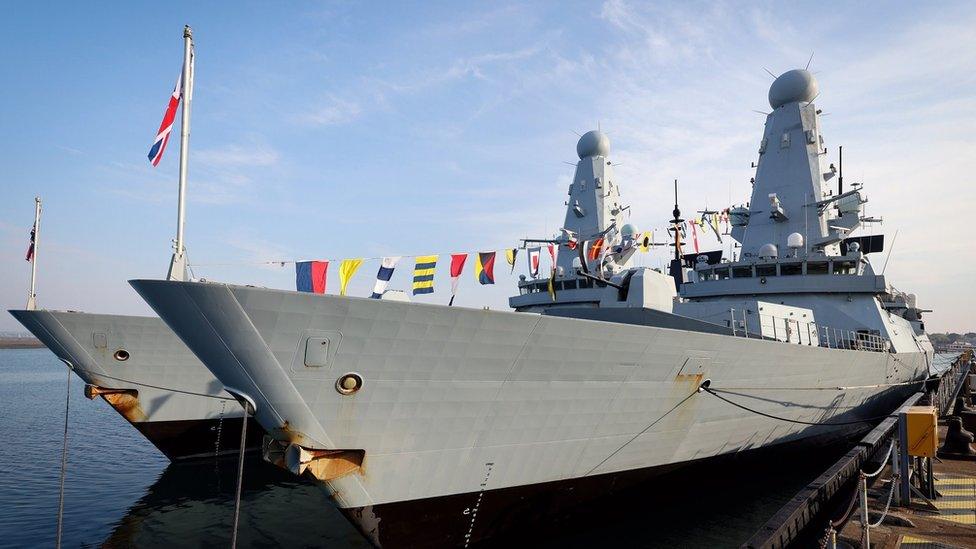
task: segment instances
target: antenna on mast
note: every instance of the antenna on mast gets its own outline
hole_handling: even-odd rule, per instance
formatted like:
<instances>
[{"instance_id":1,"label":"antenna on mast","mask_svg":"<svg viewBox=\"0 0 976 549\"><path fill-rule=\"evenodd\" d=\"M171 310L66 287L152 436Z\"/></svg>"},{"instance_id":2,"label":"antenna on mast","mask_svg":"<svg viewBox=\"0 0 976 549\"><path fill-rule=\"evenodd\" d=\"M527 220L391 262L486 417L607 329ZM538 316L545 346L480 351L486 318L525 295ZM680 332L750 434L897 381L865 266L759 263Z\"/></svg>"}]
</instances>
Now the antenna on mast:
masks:
<instances>
[{"instance_id":1,"label":"antenna on mast","mask_svg":"<svg viewBox=\"0 0 976 549\"><path fill-rule=\"evenodd\" d=\"M194 72L194 54L192 29L186 24L184 30L184 51L182 88L181 93L182 107L180 142L178 209L177 231L174 243L174 251L166 280L182 281L187 279L187 265L184 241L185 202L187 172L188 150L192 93Z\"/></svg>"},{"instance_id":2,"label":"antenna on mast","mask_svg":"<svg viewBox=\"0 0 976 549\"><path fill-rule=\"evenodd\" d=\"M668 230L674 233L674 242L675 254L669 269L669 274L674 278L676 290L684 281L682 269L681 238L681 231L680 226L683 221L678 203L678 180L674 179L674 188L675 200L673 212L672 227Z\"/></svg>"},{"instance_id":3,"label":"antenna on mast","mask_svg":"<svg viewBox=\"0 0 976 549\"><path fill-rule=\"evenodd\" d=\"M838 172L838 195L843 194L843 146L839 146Z\"/></svg>"}]
</instances>

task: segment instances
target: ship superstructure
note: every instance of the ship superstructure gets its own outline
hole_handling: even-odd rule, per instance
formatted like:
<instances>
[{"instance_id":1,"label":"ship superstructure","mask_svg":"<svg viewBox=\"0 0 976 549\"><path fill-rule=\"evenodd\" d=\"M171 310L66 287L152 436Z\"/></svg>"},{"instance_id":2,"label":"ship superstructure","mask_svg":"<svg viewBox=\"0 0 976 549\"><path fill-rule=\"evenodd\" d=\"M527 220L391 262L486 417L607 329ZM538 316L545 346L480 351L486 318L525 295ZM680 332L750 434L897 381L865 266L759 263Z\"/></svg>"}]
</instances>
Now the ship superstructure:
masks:
<instances>
[{"instance_id":1,"label":"ship superstructure","mask_svg":"<svg viewBox=\"0 0 976 549\"><path fill-rule=\"evenodd\" d=\"M578 161L567 195L565 220L558 237L549 239L524 239L525 245L539 244L557 248L554 272L540 272L536 278L521 276L518 284L519 294L509 299L509 305L519 312L553 312L564 309L611 307L624 308L647 308L670 312L674 295L674 286L667 277L652 269L632 267L632 259L637 249L637 229L627 219L630 207L622 203L619 183L615 178L610 157L610 141L605 133L595 130L583 134L577 145Z\"/></svg>"},{"instance_id":2,"label":"ship superstructure","mask_svg":"<svg viewBox=\"0 0 976 549\"><path fill-rule=\"evenodd\" d=\"M346 515L374 544L386 546L456 546L501 537L559 514L587 500L610 495L686 463L755 450L835 440L869 428L872 420L887 414L927 377L929 349L910 321L895 313L908 299L885 305L878 296L892 295L864 261L830 226L850 224L852 218L822 212L848 198L819 195L803 200L811 185L809 156L784 146L783 179L756 184L778 201L762 213L749 212L742 257L726 265L730 276L724 280L706 260L694 271L701 281L681 285L678 299L672 276L629 264L634 230L626 228L605 136L591 133L582 138L562 236L535 243L559 246L555 270L521 282L510 312L295 292L215 283L139 280L131 284L226 387L253 400L257 419L267 432L265 459L319 481ZM765 247L795 244L800 221L821 226L806 233L801 260ZM781 112L802 117L812 97L786 95ZM702 388L731 391L741 409L713 396ZM805 281L795 292L771 279ZM766 133L779 132L781 118L774 112ZM782 266L798 264L801 272L783 275ZM759 273L770 264L781 271L775 277ZM781 319L767 328L760 313ZM809 140L803 127L788 138ZM608 246L590 254L601 237ZM825 327L837 330L832 337L819 335ZM752 277L735 275L747 266Z\"/></svg>"},{"instance_id":3,"label":"ship superstructure","mask_svg":"<svg viewBox=\"0 0 976 549\"><path fill-rule=\"evenodd\" d=\"M866 195L858 183L844 190L841 175L833 164L827 164L819 111L813 100L818 94L818 84L807 70L791 70L776 78L769 91L771 111L767 116L749 204L731 208L732 237L742 245L738 256L711 265L707 255L699 255L692 263L687 283L681 284L675 312L763 336L821 346L867 349L882 352L921 352L930 361L932 352L915 298L891 288L882 274L876 272L867 254L883 250L883 236L856 237L851 234L861 226ZM799 310L783 309L783 304Z\"/></svg>"}]
</instances>

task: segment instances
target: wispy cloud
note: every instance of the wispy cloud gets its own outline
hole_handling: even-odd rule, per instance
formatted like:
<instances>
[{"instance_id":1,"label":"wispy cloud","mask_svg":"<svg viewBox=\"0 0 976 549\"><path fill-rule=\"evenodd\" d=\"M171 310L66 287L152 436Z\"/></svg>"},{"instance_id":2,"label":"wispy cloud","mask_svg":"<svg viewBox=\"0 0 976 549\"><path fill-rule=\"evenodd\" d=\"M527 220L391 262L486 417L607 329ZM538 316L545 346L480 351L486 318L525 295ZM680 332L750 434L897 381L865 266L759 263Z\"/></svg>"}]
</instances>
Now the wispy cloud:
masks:
<instances>
[{"instance_id":1,"label":"wispy cloud","mask_svg":"<svg viewBox=\"0 0 976 549\"><path fill-rule=\"evenodd\" d=\"M245 143L232 143L191 152L188 181L193 202L202 204L223 205L253 201L256 178L269 174L272 168L277 168L281 159L279 152L261 137L254 136ZM140 164L111 161L106 169L118 183L106 185L109 193L135 200L156 203L165 203L173 200L177 177L172 169L165 170ZM274 185L275 178L263 177L261 182L266 185Z\"/></svg>"},{"instance_id":2,"label":"wispy cloud","mask_svg":"<svg viewBox=\"0 0 976 549\"><path fill-rule=\"evenodd\" d=\"M251 143L247 145L235 144L228 144L217 148L205 149L193 152L192 156L193 160L205 166L216 167L263 167L275 165L281 156L271 145Z\"/></svg>"},{"instance_id":3,"label":"wispy cloud","mask_svg":"<svg viewBox=\"0 0 976 549\"><path fill-rule=\"evenodd\" d=\"M341 98L331 93L320 105L312 110L303 113L295 117L299 123L312 126L331 126L349 123L359 117L362 112L362 108L358 102Z\"/></svg>"}]
</instances>

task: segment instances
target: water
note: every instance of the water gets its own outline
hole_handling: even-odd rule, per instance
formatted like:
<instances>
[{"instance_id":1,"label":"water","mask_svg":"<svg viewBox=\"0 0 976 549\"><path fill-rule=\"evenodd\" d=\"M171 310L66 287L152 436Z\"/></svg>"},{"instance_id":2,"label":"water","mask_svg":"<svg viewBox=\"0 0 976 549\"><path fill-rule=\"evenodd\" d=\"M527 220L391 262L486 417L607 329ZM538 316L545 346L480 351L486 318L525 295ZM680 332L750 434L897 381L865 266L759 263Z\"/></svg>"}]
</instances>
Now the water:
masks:
<instances>
[{"instance_id":1,"label":"water","mask_svg":"<svg viewBox=\"0 0 976 549\"><path fill-rule=\"evenodd\" d=\"M71 381L69 417L69 456L66 482L63 542L65 547L113 547L228 546L233 519L236 459L173 465L103 401L84 399L82 382L75 376ZM757 460L740 460L723 466L693 467L607 503L596 503L554 530L541 528L535 545L581 547L600 545L651 547L736 547L758 529L776 510L845 451L845 448ZM67 374L66 368L46 349L0 350L0 458L0 547L52 546L55 540ZM318 486L259 461L246 462L239 537L240 547L365 547L369 545L335 509Z\"/></svg>"}]
</instances>

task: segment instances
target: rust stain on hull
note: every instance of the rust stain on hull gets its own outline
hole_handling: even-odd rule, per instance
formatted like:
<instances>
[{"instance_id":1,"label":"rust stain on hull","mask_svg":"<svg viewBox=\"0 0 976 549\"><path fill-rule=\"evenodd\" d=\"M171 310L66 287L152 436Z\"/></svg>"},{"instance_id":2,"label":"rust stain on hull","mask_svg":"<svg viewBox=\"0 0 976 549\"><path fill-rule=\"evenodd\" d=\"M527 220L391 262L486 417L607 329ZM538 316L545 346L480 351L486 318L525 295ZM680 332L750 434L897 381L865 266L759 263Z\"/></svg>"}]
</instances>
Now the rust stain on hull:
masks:
<instances>
[{"instance_id":1,"label":"rust stain on hull","mask_svg":"<svg viewBox=\"0 0 976 549\"><path fill-rule=\"evenodd\" d=\"M329 481L353 473L365 474L363 463L365 459L365 450L344 450L340 449L332 450L308 449L296 444L278 440L266 435L263 445L263 456L266 461L300 476L307 472L320 481Z\"/></svg>"},{"instance_id":2,"label":"rust stain on hull","mask_svg":"<svg viewBox=\"0 0 976 549\"><path fill-rule=\"evenodd\" d=\"M312 450L313 458L309 462L306 470L318 479L322 481L332 480L354 472L362 472L362 466L365 456L365 450Z\"/></svg>"},{"instance_id":3,"label":"rust stain on hull","mask_svg":"<svg viewBox=\"0 0 976 549\"><path fill-rule=\"evenodd\" d=\"M131 389L119 389L105 388L89 384L85 386L85 396L90 399L100 396L129 422L134 423L146 421L147 417L142 409L138 397L138 391Z\"/></svg>"},{"instance_id":4,"label":"rust stain on hull","mask_svg":"<svg viewBox=\"0 0 976 549\"><path fill-rule=\"evenodd\" d=\"M682 383L689 383L697 387L701 384L704 378L704 373L698 373L696 374L679 374L675 376L675 382Z\"/></svg>"}]
</instances>

